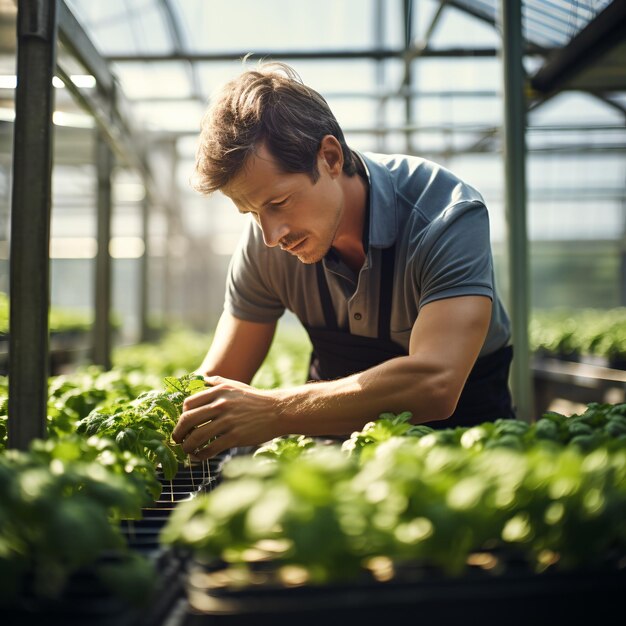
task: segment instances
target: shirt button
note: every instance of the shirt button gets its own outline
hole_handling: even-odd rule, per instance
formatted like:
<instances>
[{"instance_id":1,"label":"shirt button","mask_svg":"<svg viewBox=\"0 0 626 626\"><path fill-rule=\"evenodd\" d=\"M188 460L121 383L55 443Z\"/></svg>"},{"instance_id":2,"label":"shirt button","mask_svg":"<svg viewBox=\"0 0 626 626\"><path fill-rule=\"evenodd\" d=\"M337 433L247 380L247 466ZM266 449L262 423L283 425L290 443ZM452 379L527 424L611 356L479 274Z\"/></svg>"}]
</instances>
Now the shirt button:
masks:
<instances>
[{"instance_id":1,"label":"shirt button","mask_svg":"<svg viewBox=\"0 0 626 626\"><path fill-rule=\"evenodd\" d=\"M357 313L354 314L354 318L355 320L360 321L362 318L362 314L357 312Z\"/></svg>"}]
</instances>

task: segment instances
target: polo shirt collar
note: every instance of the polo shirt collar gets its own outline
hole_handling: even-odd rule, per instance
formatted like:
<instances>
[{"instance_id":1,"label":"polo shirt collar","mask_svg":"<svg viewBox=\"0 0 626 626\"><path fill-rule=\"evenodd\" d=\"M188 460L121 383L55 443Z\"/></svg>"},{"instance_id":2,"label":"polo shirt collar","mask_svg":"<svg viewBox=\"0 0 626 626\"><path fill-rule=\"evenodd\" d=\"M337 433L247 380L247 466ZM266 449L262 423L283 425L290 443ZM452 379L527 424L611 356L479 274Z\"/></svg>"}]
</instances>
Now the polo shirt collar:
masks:
<instances>
[{"instance_id":1,"label":"polo shirt collar","mask_svg":"<svg viewBox=\"0 0 626 626\"><path fill-rule=\"evenodd\" d=\"M354 151L364 164L369 184L370 212L369 245L380 248L386 248L391 246L395 243L397 236L397 203L396 192L391 174L385 165L364 154Z\"/></svg>"}]
</instances>

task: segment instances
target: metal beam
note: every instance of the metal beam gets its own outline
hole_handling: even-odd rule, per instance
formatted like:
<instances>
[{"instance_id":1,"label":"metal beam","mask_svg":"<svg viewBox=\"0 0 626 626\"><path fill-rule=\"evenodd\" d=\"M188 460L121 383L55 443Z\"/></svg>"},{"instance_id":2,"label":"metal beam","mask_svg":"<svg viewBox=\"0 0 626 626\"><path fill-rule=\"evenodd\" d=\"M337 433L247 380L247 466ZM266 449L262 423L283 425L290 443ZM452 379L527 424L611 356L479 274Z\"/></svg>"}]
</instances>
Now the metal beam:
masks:
<instances>
[{"instance_id":1,"label":"metal beam","mask_svg":"<svg viewBox=\"0 0 626 626\"><path fill-rule=\"evenodd\" d=\"M533 154L561 154L565 155L578 154L609 154L613 153L622 154L626 153L626 145L616 143L611 144L568 146L567 144L561 145L550 145L529 150Z\"/></svg>"},{"instance_id":2,"label":"metal beam","mask_svg":"<svg viewBox=\"0 0 626 626\"><path fill-rule=\"evenodd\" d=\"M626 122L626 107L619 103L611 99L611 98L608 94L592 91L588 92L596 98L613 109L616 110L623 115Z\"/></svg>"},{"instance_id":3,"label":"metal beam","mask_svg":"<svg viewBox=\"0 0 626 626\"><path fill-rule=\"evenodd\" d=\"M10 268L10 309L8 446L26 450L32 440L46 437L47 387L49 360L48 327L50 280L48 249L50 238L51 192L54 91L52 85L56 54L57 2L45 0L19 0L17 19L17 84L15 96L15 121L14 125Z\"/></svg>"},{"instance_id":4,"label":"metal beam","mask_svg":"<svg viewBox=\"0 0 626 626\"><path fill-rule=\"evenodd\" d=\"M478 7L463 3L456 0L447 0L449 5L452 6L469 15L494 27L495 27L495 7L494 10L494 15L482 10Z\"/></svg>"},{"instance_id":5,"label":"metal beam","mask_svg":"<svg viewBox=\"0 0 626 626\"><path fill-rule=\"evenodd\" d=\"M491 90L470 91L464 90L415 90L407 91L401 87L400 89L381 91L368 91L360 92L356 91L342 92L337 92L325 91L324 96L327 100L334 99L370 99L382 101L398 98L404 98L408 96L412 98L461 98L465 97L478 98L493 98L500 97L501 93ZM129 101L133 103L178 103L193 102L197 101L193 97L165 96L152 97L150 96L131 98Z\"/></svg>"},{"instance_id":6,"label":"metal beam","mask_svg":"<svg viewBox=\"0 0 626 626\"><path fill-rule=\"evenodd\" d=\"M267 50L255 52L250 58L262 59L266 58L292 60L345 60L372 59L376 60L395 59L404 59L407 53L406 49L377 49L368 48L349 50L321 50L317 51L301 50ZM203 53L140 54L136 55L122 54L110 55L104 58L111 62L171 62L181 61L200 62L223 61L240 61L248 52L207 52ZM409 55L430 58L481 57L496 57L499 51L494 48L456 48L440 49L422 48L410 46ZM527 54L542 54L547 53L545 49L530 45L527 50Z\"/></svg>"},{"instance_id":7,"label":"metal beam","mask_svg":"<svg viewBox=\"0 0 626 626\"><path fill-rule=\"evenodd\" d=\"M623 39L626 31L626 2L618 0L611 3L600 13L564 47L555 51L548 60L531 79L531 85L533 89L541 93L544 97L553 95L564 88L570 80L586 68L595 63L609 50Z\"/></svg>"},{"instance_id":8,"label":"metal beam","mask_svg":"<svg viewBox=\"0 0 626 626\"><path fill-rule=\"evenodd\" d=\"M63 0L57 4L59 9L58 18L58 28L59 40L72 55L79 60L94 77L102 89L109 92L114 88L115 80L106 61L101 56L79 23L66 5Z\"/></svg>"},{"instance_id":9,"label":"metal beam","mask_svg":"<svg viewBox=\"0 0 626 626\"><path fill-rule=\"evenodd\" d=\"M377 129L372 127L354 128L346 127L352 132L366 133L373 132L380 132L384 133L397 132L440 132L464 134L481 133L495 134L499 131L499 127L489 127L473 124L443 124L423 125L409 124L411 125L389 126ZM621 131L626 133L626 129L623 125L613 124L581 124L579 125L542 125L527 127L528 132L575 132L575 133L588 131L615 132Z\"/></svg>"},{"instance_id":10,"label":"metal beam","mask_svg":"<svg viewBox=\"0 0 626 626\"><path fill-rule=\"evenodd\" d=\"M534 417L534 405L528 332L530 304L526 202L526 147L525 143L526 107L524 92L525 75L523 65L523 45L521 3L500 0L502 20L502 43L504 79L503 117L504 123L505 209L507 230L509 285L509 308L512 324L512 340L515 352L511 374L511 383L514 403L519 418L529 421Z\"/></svg>"},{"instance_id":11,"label":"metal beam","mask_svg":"<svg viewBox=\"0 0 626 626\"><path fill-rule=\"evenodd\" d=\"M420 43L425 49L430 43L430 41L435 30L440 21L444 9L446 4L447 4L447 0L440 0L439 4L432 19L426 30L423 38Z\"/></svg>"},{"instance_id":12,"label":"metal beam","mask_svg":"<svg viewBox=\"0 0 626 626\"><path fill-rule=\"evenodd\" d=\"M574 144L570 143L554 144L548 146L527 148L527 152L533 154L579 154L594 153L598 154L621 153L626 153L626 145L617 142L610 144ZM496 139L497 129L491 129L494 133L489 136L483 136L479 141L475 141L463 148L455 148L453 155L448 151L442 151L416 146L416 152L427 154L431 156L436 155L450 156L466 154L500 153L500 148L491 146L492 141ZM344 134L348 137L352 135L367 134L375 136L383 136L393 132L404 132L407 128L401 126L384 128L374 127L344 128ZM162 140L175 139L182 137L197 137L198 130L187 130L189 131L160 132L158 137Z\"/></svg>"}]
</instances>

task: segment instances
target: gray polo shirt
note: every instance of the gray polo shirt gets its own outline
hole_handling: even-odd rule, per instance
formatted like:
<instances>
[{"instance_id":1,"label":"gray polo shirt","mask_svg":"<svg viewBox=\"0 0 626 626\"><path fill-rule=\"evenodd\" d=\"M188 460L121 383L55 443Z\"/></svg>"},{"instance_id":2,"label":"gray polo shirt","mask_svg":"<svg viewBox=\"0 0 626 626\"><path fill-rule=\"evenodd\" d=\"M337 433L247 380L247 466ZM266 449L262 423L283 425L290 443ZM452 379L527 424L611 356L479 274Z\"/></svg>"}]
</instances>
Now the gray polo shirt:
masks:
<instances>
[{"instance_id":1,"label":"gray polo shirt","mask_svg":"<svg viewBox=\"0 0 626 626\"><path fill-rule=\"evenodd\" d=\"M390 338L408 350L411 331L422 306L436 300L467 295L488 296L493 302L491 323L480 355L489 354L510 343L510 322L496 292L490 243L488 213L481 195L440 165L418 157L366 153L361 155L369 181L369 243L365 263L357 275L332 251L322 260L339 327L355 335L377 337L381 250L396 244ZM324 327L324 318L317 285L315 265L304 264L286 251L265 246L260 227L251 219L245 230L230 264L226 287L225 310L243 321L274 322L289 308L305 326Z\"/></svg>"}]
</instances>

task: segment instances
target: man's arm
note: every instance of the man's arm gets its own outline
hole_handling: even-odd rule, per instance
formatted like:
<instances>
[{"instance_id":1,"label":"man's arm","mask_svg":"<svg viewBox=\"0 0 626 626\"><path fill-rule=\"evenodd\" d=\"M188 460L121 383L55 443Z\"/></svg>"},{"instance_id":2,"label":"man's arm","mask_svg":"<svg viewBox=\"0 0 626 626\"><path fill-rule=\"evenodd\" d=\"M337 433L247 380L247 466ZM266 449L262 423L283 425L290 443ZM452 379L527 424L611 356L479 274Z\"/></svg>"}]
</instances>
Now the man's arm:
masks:
<instances>
[{"instance_id":1,"label":"man's arm","mask_svg":"<svg viewBox=\"0 0 626 626\"><path fill-rule=\"evenodd\" d=\"M183 449L201 459L209 458L231 447L257 445L277 436L289 434L322 435L347 435L384 412L412 411L414 423L445 419L453 413L466 380L484 342L491 315L491 299L481 296L465 296L431 302L423 307L413 328L408 356L395 358L365 371L339 380L315 383L288 389L260 390L220 377L209 377L208 382L214 386L185 400L183 413L173 433L174 440L183 444Z\"/></svg>"},{"instance_id":2,"label":"man's arm","mask_svg":"<svg viewBox=\"0 0 626 626\"><path fill-rule=\"evenodd\" d=\"M269 350L276 327L276 323L257 323L241 320L225 311L220 317L211 346L201 365L196 371L205 376L219 375L219 376L248 384L258 370Z\"/></svg>"}]
</instances>

